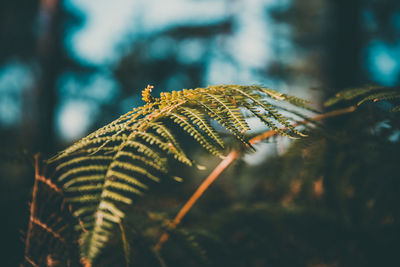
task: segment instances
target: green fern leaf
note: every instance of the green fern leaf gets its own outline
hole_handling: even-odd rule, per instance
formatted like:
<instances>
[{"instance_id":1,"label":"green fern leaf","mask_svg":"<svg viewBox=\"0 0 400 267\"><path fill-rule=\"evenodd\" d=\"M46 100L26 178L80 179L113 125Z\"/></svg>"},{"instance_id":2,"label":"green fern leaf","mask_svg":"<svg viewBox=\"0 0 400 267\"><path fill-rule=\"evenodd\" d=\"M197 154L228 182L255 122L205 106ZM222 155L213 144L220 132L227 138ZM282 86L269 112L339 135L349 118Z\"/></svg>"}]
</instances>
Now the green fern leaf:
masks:
<instances>
[{"instance_id":1,"label":"green fern leaf","mask_svg":"<svg viewBox=\"0 0 400 267\"><path fill-rule=\"evenodd\" d=\"M366 94L378 91L379 90L383 89L383 87L379 86L365 86L367 87L357 88L352 88L343 90L339 92L332 98L326 101L324 105L327 106L331 106L341 101L346 100L351 100Z\"/></svg>"},{"instance_id":2,"label":"green fern leaf","mask_svg":"<svg viewBox=\"0 0 400 267\"><path fill-rule=\"evenodd\" d=\"M193 123L197 124L200 129L202 130L214 141L222 148L224 148L224 144L216 130L214 129L208 121L204 114L195 109L190 108L186 107L180 107L180 110L187 116L191 119Z\"/></svg>"},{"instance_id":3,"label":"green fern leaf","mask_svg":"<svg viewBox=\"0 0 400 267\"><path fill-rule=\"evenodd\" d=\"M372 101L376 102L382 100L390 100L398 98L400 98L400 93L395 91L389 91L387 92L375 93L364 98L356 104L359 105L360 105L368 101Z\"/></svg>"},{"instance_id":4,"label":"green fern leaf","mask_svg":"<svg viewBox=\"0 0 400 267\"><path fill-rule=\"evenodd\" d=\"M371 101L376 102L384 100L390 102L395 107L391 108L392 113L398 111L400 106L399 100L400 98L400 89L395 87L368 86L367 87L346 89L336 94L336 96L330 99L325 102L325 106L330 106L335 104L341 101L346 100L348 101L357 100L357 105L361 105L367 102Z\"/></svg>"}]
</instances>

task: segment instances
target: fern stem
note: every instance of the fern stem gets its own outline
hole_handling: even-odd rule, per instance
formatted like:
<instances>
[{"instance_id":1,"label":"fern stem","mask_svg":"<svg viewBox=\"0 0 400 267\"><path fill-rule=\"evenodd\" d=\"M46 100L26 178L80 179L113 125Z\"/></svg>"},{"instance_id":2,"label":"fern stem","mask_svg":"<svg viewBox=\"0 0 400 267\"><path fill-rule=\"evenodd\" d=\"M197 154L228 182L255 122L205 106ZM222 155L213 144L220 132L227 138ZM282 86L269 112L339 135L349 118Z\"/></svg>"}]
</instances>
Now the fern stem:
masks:
<instances>
[{"instance_id":1,"label":"fern stem","mask_svg":"<svg viewBox=\"0 0 400 267\"><path fill-rule=\"evenodd\" d=\"M232 150L217 166L210 174L201 184L189 199L180 210L169 226L171 230L176 228L183 218L190 210L197 201L203 194L208 188L219 176L240 154L240 150ZM319 121L327 118L341 115L352 112L356 110L356 106L350 106L350 107L329 112L317 115L312 118L312 121ZM252 145L256 144L275 135L279 133L277 130L270 130L256 136L249 140L249 143ZM156 251L160 251L165 242L167 242L169 238L168 232L164 232L161 236L158 242L154 248ZM295 124L293 127L306 124L310 122L309 120L304 120ZM285 130L288 128L286 127L281 130Z\"/></svg>"},{"instance_id":2,"label":"fern stem","mask_svg":"<svg viewBox=\"0 0 400 267\"><path fill-rule=\"evenodd\" d=\"M119 225L121 233L121 238L122 240L124 253L126 266L129 267L130 265L130 246L128 241L127 240L125 231L123 226L121 222L120 221Z\"/></svg>"},{"instance_id":3,"label":"fern stem","mask_svg":"<svg viewBox=\"0 0 400 267\"><path fill-rule=\"evenodd\" d=\"M202 183L195 192L185 204L178 213L174 219L169 225L170 229L174 229L180 223L182 219L190 210L197 201L208 188L219 176L239 155L239 151L233 149L228 155L225 159L221 161L218 165L206 179ZM155 247L155 250L160 250L163 244L167 241L169 237L168 233L164 233L159 240Z\"/></svg>"}]
</instances>

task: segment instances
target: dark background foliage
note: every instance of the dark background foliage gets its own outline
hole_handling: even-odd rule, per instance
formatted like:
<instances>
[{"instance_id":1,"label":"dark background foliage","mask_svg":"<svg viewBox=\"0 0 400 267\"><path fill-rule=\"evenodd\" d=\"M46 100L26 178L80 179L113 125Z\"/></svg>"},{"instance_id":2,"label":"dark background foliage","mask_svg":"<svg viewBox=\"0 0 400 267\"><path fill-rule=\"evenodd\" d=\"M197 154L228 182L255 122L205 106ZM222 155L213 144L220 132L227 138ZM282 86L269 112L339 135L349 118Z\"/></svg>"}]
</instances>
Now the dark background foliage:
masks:
<instances>
[{"instance_id":1,"label":"dark background foliage","mask_svg":"<svg viewBox=\"0 0 400 267\"><path fill-rule=\"evenodd\" d=\"M171 1L168 6L162 1L117 1L113 4L98 0L92 5L76 0L61 1L53 0L33 1L16 0L0 2L0 206L3 215L0 224L2 266L16 266L23 258L23 241L29 217L28 207L33 179L33 155L38 152L47 157L79 138L141 103L140 91L148 84L155 85L155 93L220 83L261 84L313 100L314 106L321 109L323 100L344 88L369 84L397 86L400 78L400 2L393 0L324 0L260 1L222 0L218 1L194 0ZM309 137L288 147L281 137L260 146L258 153L249 155L229 169L205 195L184 222L179 233L166 246L161 255L172 266L209 263L215 265L252 266L390 266L394 263L399 235L399 183L398 178L399 118L388 112L384 102L364 106L354 115L328 120L323 129L313 130ZM215 164L215 159L199 153L199 159L209 168L202 172L187 170L180 174L186 181L182 184L167 184L157 188L144 199L141 208L152 211L164 218L171 218ZM195 236L199 244L194 247L184 245L187 235ZM142 225L150 237L157 234L151 225Z\"/></svg>"}]
</instances>

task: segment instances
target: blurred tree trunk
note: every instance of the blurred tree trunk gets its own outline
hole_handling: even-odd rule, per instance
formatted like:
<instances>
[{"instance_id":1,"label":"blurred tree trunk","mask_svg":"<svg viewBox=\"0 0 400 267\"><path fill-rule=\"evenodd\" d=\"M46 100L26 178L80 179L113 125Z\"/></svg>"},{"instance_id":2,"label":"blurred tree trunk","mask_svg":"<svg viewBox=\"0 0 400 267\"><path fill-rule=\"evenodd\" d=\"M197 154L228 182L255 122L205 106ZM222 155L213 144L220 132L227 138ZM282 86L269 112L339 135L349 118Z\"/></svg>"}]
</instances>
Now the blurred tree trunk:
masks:
<instances>
[{"instance_id":1,"label":"blurred tree trunk","mask_svg":"<svg viewBox=\"0 0 400 267\"><path fill-rule=\"evenodd\" d=\"M330 0L330 15L331 27L327 35L328 45L327 43L328 51L328 86L336 91L347 87L361 85L366 81L363 79L362 60L362 55L365 43L361 21L361 14L363 5L361 0L354 0L350 1L344 0Z\"/></svg>"},{"instance_id":2,"label":"blurred tree trunk","mask_svg":"<svg viewBox=\"0 0 400 267\"><path fill-rule=\"evenodd\" d=\"M55 148L54 123L54 115L57 102L57 97L56 86L57 80L62 71L62 57L63 53L62 36L60 11L61 7L58 0L42 0L40 5L38 27L37 60L38 58L37 81L35 90L36 104L37 120L34 137L35 143L33 146L35 151L39 151L47 154L53 152Z\"/></svg>"},{"instance_id":3,"label":"blurred tree trunk","mask_svg":"<svg viewBox=\"0 0 400 267\"><path fill-rule=\"evenodd\" d=\"M345 0L330 0L330 27L327 38L327 75L325 95L330 97L339 91L349 87L357 86L361 86L366 82L363 73L362 53L365 46L365 40L363 36L363 30L361 22L361 14L363 7L362 0L356 0L349 1ZM343 196L343 189L339 183L336 170L340 164L340 154L343 148L334 141L330 140L327 145L326 164L325 174L326 176L324 188L326 188L325 198L327 206L343 217L346 217L345 206ZM349 131L355 127L352 121L347 117L338 117L329 121L328 129L330 126L333 131Z\"/></svg>"}]
</instances>

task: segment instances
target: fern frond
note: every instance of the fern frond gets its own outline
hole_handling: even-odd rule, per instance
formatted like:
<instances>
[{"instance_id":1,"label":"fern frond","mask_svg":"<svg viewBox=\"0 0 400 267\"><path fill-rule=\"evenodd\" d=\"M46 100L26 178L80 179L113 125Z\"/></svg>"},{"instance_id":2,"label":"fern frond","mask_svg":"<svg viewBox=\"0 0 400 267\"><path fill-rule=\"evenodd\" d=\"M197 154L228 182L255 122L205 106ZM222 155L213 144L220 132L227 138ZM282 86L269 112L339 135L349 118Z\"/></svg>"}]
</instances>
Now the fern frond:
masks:
<instances>
[{"instance_id":1,"label":"fern frond","mask_svg":"<svg viewBox=\"0 0 400 267\"><path fill-rule=\"evenodd\" d=\"M394 107L390 110L393 112L400 110L400 89L395 87L368 86L367 87L346 89L336 94L333 98L329 99L325 102L325 106L331 106L339 102L344 101L356 101L357 105L361 105L369 101L377 102L379 101L386 100L390 102Z\"/></svg>"},{"instance_id":2,"label":"fern frond","mask_svg":"<svg viewBox=\"0 0 400 267\"><path fill-rule=\"evenodd\" d=\"M175 123L176 123L191 136L198 142L207 150L212 154L218 156L222 157L222 152L209 142L205 136L192 124L190 122L186 117L180 114L176 113L170 113L169 115Z\"/></svg>"},{"instance_id":3,"label":"fern frond","mask_svg":"<svg viewBox=\"0 0 400 267\"><path fill-rule=\"evenodd\" d=\"M363 95L382 89L384 88L380 86L365 86L367 87L357 88L351 88L343 90L337 93L334 97L330 99L325 102L325 106L330 106L344 100L351 100Z\"/></svg>"},{"instance_id":4,"label":"fern frond","mask_svg":"<svg viewBox=\"0 0 400 267\"><path fill-rule=\"evenodd\" d=\"M175 159L184 163L191 165L191 162L186 156L183 152L175 148L173 144L169 142L168 143L163 141L157 136L151 133L145 132L137 132L136 134L141 137L148 143L151 145L155 144L156 145L160 148L168 153L173 155Z\"/></svg>"},{"instance_id":5,"label":"fern frond","mask_svg":"<svg viewBox=\"0 0 400 267\"><path fill-rule=\"evenodd\" d=\"M128 140L125 144L126 146L134 148L136 151L137 152L141 153L147 157L154 161L154 163L160 166L162 166L166 163L164 158L160 157L159 153L153 149L146 145L137 141L132 141ZM125 154L130 151L124 151L119 151L120 155Z\"/></svg>"},{"instance_id":6,"label":"fern frond","mask_svg":"<svg viewBox=\"0 0 400 267\"><path fill-rule=\"evenodd\" d=\"M232 133L236 139L245 144L254 150L254 149L248 141L246 137L236 128L232 125L229 123L231 122L219 114L218 110L214 110L214 107L213 107L207 103L202 102L195 100L195 103L202 107L207 114Z\"/></svg>"},{"instance_id":7,"label":"fern frond","mask_svg":"<svg viewBox=\"0 0 400 267\"><path fill-rule=\"evenodd\" d=\"M236 128L242 133L244 133L250 129L242 115L239 110L237 106L236 108L232 103L229 103L227 99L223 96L216 94L205 93L206 98L208 98L213 104L217 106L227 115L228 119L232 120L231 122L234 126Z\"/></svg>"},{"instance_id":8,"label":"fern frond","mask_svg":"<svg viewBox=\"0 0 400 267\"><path fill-rule=\"evenodd\" d=\"M77 183L92 183L96 182L103 181L104 177L104 174L102 173L98 174L96 174L84 176L80 176L70 180L69 181L64 183L64 188L67 189L73 185Z\"/></svg>"},{"instance_id":9,"label":"fern frond","mask_svg":"<svg viewBox=\"0 0 400 267\"><path fill-rule=\"evenodd\" d=\"M70 165L81 164L85 161L92 160L110 160L113 158L110 156L99 155L101 156L92 155L94 156L79 156L75 157L70 160L64 162L60 164L56 167L56 170L59 170L67 167L69 168L73 167Z\"/></svg>"},{"instance_id":10,"label":"fern frond","mask_svg":"<svg viewBox=\"0 0 400 267\"><path fill-rule=\"evenodd\" d=\"M301 136L305 136L287 121L289 120L283 116L270 104L265 102L263 98L258 95L255 94L255 92L252 92L251 87L239 87L235 86L231 89L235 90L253 102L253 106L258 106L265 110L267 113L268 111L269 116L273 118L279 123L289 130L293 132L296 135L291 135L287 136L294 137L297 135Z\"/></svg>"},{"instance_id":11,"label":"fern frond","mask_svg":"<svg viewBox=\"0 0 400 267\"><path fill-rule=\"evenodd\" d=\"M192 162L186 155L184 151L181 147L179 143L169 129L161 123L155 123L149 122L149 127L154 129L155 130L157 134L164 138L168 145L170 150L176 150L176 153L174 153L175 158L185 164L192 166Z\"/></svg>"},{"instance_id":12,"label":"fern frond","mask_svg":"<svg viewBox=\"0 0 400 267\"><path fill-rule=\"evenodd\" d=\"M276 131L282 135L290 137L290 136L284 129L277 127L267 114L263 113L258 107L250 106L246 106L251 113L260 120L271 129Z\"/></svg>"},{"instance_id":13,"label":"fern frond","mask_svg":"<svg viewBox=\"0 0 400 267\"><path fill-rule=\"evenodd\" d=\"M156 183L164 176L168 175L168 163L170 159L191 166L195 164L186 154L179 141L177 128L188 134L207 151L216 156L223 157L224 143L216 129L212 125L210 120L214 120L229 131L238 141L246 146L251 147L245 134L249 127L241 110L247 109L269 127L283 135L294 137L303 135L292 124L289 118L282 115L276 105L269 102L272 98L275 102L284 101L302 107L307 103L298 98L282 94L267 88L256 86L220 85L160 94L160 98L155 98L150 94L152 87L148 86L142 94L145 105L134 109L79 141L50 159L48 163L54 166L54 177L63 188L66 201L71 204L74 215L80 223L76 227L80 233L81 257L86 266L91 266L107 244L115 229L120 227L125 217L126 206L134 203L135 198L144 195L152 183Z\"/></svg>"},{"instance_id":14,"label":"fern frond","mask_svg":"<svg viewBox=\"0 0 400 267\"><path fill-rule=\"evenodd\" d=\"M162 158L158 158L159 161L158 162L161 161L161 164L156 164L158 163L153 161L152 160L152 159L147 157L135 154L133 152L127 151L121 151L119 154L120 159L118 159L122 162L124 162L125 161L121 160L121 157L126 156L128 161L127 162L135 160L136 161L138 161L144 165L146 165L163 173L167 173L167 170L165 162L166 160Z\"/></svg>"},{"instance_id":15,"label":"fern frond","mask_svg":"<svg viewBox=\"0 0 400 267\"><path fill-rule=\"evenodd\" d=\"M391 100L395 99L400 98L400 92L393 91L389 91L387 92L375 93L364 98L356 104L358 105L362 105L361 104L367 101L372 101L376 102L382 100Z\"/></svg>"},{"instance_id":16,"label":"fern frond","mask_svg":"<svg viewBox=\"0 0 400 267\"><path fill-rule=\"evenodd\" d=\"M58 181L61 182L65 180L69 180L66 178L71 178L71 176L81 176L85 173L92 172L102 172L106 170L107 170L107 166L101 165L92 165L88 166L84 166L73 168L71 169L59 176Z\"/></svg>"},{"instance_id":17,"label":"fern frond","mask_svg":"<svg viewBox=\"0 0 400 267\"><path fill-rule=\"evenodd\" d=\"M207 119L204 115L204 113L202 113L196 109L194 109L186 107L180 107L180 110L187 116L191 119L193 123L194 123L202 130L206 133L207 133L210 138L214 141L222 148L224 148L224 144L216 130L213 128Z\"/></svg>"},{"instance_id":18,"label":"fern frond","mask_svg":"<svg viewBox=\"0 0 400 267\"><path fill-rule=\"evenodd\" d=\"M268 95L272 98L279 101L286 101L291 104L298 107L309 110L313 112L317 112L316 110L311 107L310 108L311 101L306 100L295 96L282 93L279 92L269 88L266 88L262 90L264 93Z\"/></svg>"}]
</instances>

